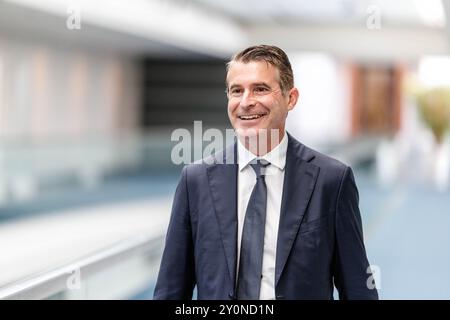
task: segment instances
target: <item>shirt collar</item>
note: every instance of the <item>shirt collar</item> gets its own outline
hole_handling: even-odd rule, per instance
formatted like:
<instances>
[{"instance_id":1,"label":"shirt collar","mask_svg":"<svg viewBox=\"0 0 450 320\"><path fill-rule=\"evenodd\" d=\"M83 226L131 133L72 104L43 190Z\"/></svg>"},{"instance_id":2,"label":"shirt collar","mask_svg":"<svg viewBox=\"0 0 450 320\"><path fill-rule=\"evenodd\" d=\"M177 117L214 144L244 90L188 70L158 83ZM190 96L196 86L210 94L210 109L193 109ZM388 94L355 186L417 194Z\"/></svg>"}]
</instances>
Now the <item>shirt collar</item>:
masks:
<instances>
[{"instance_id":1,"label":"shirt collar","mask_svg":"<svg viewBox=\"0 0 450 320\"><path fill-rule=\"evenodd\" d=\"M237 139L238 149L238 155L239 171L241 171L251 162L256 159L263 159L269 162L278 168L283 171L285 166L286 160L286 155L288 144L288 138L285 130L282 140L276 147L266 154L260 157L258 157L254 154L245 148L239 138Z\"/></svg>"}]
</instances>

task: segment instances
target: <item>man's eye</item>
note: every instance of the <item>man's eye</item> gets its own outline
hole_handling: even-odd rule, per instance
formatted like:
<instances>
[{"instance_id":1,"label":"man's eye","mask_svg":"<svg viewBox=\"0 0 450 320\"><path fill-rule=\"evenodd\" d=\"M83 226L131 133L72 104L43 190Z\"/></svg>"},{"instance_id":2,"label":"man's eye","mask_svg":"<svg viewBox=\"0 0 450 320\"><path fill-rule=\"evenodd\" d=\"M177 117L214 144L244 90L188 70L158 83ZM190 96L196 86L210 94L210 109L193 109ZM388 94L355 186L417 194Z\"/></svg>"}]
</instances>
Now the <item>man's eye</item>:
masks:
<instances>
[{"instance_id":1,"label":"man's eye","mask_svg":"<svg viewBox=\"0 0 450 320\"><path fill-rule=\"evenodd\" d=\"M269 90L265 87L256 87L255 90L255 92L260 93L268 91Z\"/></svg>"},{"instance_id":2,"label":"man's eye","mask_svg":"<svg viewBox=\"0 0 450 320\"><path fill-rule=\"evenodd\" d=\"M242 90L240 89L232 89L231 92L231 94L235 95L238 94L242 93Z\"/></svg>"}]
</instances>

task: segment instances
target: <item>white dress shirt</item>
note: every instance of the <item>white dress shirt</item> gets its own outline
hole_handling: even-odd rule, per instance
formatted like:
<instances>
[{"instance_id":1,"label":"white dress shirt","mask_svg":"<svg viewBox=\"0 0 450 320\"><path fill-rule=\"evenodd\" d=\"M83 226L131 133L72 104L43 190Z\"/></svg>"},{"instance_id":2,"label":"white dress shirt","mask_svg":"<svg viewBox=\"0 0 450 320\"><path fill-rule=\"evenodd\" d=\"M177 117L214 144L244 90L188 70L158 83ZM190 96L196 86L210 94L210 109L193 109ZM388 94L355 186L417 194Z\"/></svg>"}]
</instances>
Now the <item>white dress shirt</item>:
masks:
<instances>
[{"instance_id":1,"label":"white dress shirt","mask_svg":"<svg viewBox=\"0 0 450 320\"><path fill-rule=\"evenodd\" d=\"M262 267L262 275L260 293L260 299L263 300L275 299L275 270L277 239L278 233L284 177L288 139L285 131L284 135L280 143L268 153L259 157L247 150L243 144L238 139L238 162L239 166L238 179L238 236L237 275L239 271L239 266L241 242L246 210L252 191L256 183L256 175L253 169L249 164L255 158L267 160L270 164L265 171L265 178L267 189L267 199L266 220L264 238L264 245Z\"/></svg>"}]
</instances>

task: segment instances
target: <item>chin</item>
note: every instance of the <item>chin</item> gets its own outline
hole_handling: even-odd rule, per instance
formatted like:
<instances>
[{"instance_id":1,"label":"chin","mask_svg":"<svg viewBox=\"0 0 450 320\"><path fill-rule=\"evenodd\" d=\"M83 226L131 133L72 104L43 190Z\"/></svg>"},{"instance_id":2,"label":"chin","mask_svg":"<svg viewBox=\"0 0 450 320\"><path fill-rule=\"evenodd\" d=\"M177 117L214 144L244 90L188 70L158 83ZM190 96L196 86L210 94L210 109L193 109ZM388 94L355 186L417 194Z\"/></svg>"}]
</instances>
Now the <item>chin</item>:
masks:
<instances>
[{"instance_id":1,"label":"chin","mask_svg":"<svg viewBox=\"0 0 450 320\"><path fill-rule=\"evenodd\" d=\"M237 135L241 137L256 137L258 134L260 130L265 130L264 128L252 127L239 127L235 129Z\"/></svg>"}]
</instances>

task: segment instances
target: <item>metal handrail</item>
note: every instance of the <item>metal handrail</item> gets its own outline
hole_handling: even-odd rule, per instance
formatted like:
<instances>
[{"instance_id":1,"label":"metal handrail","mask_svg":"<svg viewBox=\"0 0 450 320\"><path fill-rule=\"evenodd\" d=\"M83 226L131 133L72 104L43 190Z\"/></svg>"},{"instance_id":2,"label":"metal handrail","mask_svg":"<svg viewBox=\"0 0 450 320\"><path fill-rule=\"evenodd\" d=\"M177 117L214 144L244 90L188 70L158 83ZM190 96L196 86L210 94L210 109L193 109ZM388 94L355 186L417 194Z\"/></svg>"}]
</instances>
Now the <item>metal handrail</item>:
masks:
<instances>
[{"instance_id":1,"label":"metal handrail","mask_svg":"<svg viewBox=\"0 0 450 320\"><path fill-rule=\"evenodd\" d=\"M68 289L67 285L68 279L75 270L85 278L97 273L109 267L113 264L124 260L136 254L156 254L157 248L159 248L164 240L164 235L148 237L140 236L126 239L107 248L70 263L47 272L44 272L0 287L0 299L10 299L14 300L21 299L28 299L32 300L43 299L62 291Z\"/></svg>"}]
</instances>

